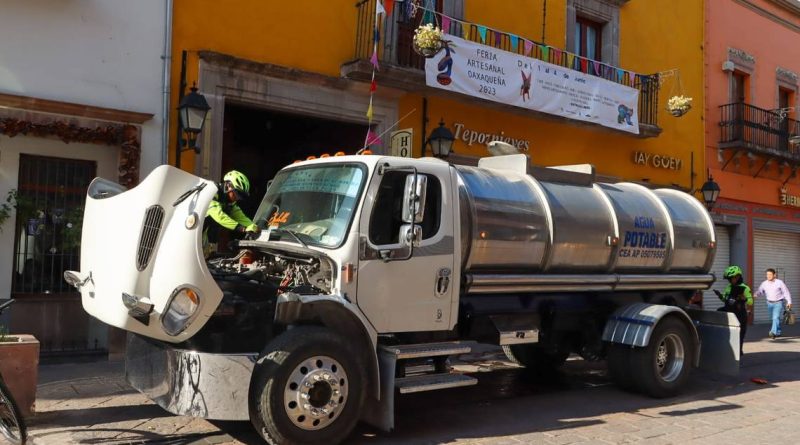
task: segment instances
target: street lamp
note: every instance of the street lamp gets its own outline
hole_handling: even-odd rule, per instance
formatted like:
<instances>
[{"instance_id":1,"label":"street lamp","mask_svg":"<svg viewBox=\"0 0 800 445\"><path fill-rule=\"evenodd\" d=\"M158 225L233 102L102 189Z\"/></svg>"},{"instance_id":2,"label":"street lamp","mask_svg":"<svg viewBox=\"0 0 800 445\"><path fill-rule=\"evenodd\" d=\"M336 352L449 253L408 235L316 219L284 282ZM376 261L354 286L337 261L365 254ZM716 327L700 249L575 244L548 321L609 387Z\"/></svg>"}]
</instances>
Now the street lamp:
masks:
<instances>
[{"instance_id":1,"label":"street lamp","mask_svg":"<svg viewBox=\"0 0 800 445\"><path fill-rule=\"evenodd\" d=\"M438 158L445 158L450 155L455 138L450 130L445 125L443 119L441 119L438 127L433 130L428 138L427 142L431 147L433 155Z\"/></svg>"},{"instance_id":2,"label":"street lamp","mask_svg":"<svg viewBox=\"0 0 800 445\"><path fill-rule=\"evenodd\" d=\"M180 129L186 133L186 139L182 139L180 144L188 146L180 151L194 149L196 153L200 153L196 143L197 135L202 131L207 113L211 108L202 94L198 93L196 86L192 86L190 93L181 99L178 109L180 120Z\"/></svg>"},{"instance_id":3,"label":"street lamp","mask_svg":"<svg viewBox=\"0 0 800 445\"><path fill-rule=\"evenodd\" d=\"M715 204L719 196L721 190L718 184L714 181L712 176L710 174L708 180L702 185L701 190L703 197L705 203L708 210L711 210Z\"/></svg>"}]
</instances>

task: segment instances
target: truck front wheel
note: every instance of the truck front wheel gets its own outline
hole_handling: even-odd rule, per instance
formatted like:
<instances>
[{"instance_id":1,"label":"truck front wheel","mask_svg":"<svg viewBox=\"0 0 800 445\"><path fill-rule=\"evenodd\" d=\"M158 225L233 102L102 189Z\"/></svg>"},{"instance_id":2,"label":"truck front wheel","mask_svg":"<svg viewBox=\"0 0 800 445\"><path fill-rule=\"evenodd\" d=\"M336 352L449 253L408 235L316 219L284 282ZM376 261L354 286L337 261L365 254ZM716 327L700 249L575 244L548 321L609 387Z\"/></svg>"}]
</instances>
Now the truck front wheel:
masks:
<instances>
[{"instance_id":1,"label":"truck front wheel","mask_svg":"<svg viewBox=\"0 0 800 445\"><path fill-rule=\"evenodd\" d=\"M267 442L277 444L335 444L344 440L357 423L364 400L365 382L364 366L358 360L358 356L341 336L326 328L310 326L292 328L278 337L267 346L256 364L250 387L250 418L255 428Z\"/></svg>"},{"instance_id":2,"label":"truck front wheel","mask_svg":"<svg viewBox=\"0 0 800 445\"><path fill-rule=\"evenodd\" d=\"M691 359L694 355L694 347L686 326L679 320L673 317L668 317L659 322L656 326L646 347L628 349L630 356L630 371L637 388L642 392L652 397L661 398L674 396L680 391L688 379L691 369Z\"/></svg>"}]
</instances>

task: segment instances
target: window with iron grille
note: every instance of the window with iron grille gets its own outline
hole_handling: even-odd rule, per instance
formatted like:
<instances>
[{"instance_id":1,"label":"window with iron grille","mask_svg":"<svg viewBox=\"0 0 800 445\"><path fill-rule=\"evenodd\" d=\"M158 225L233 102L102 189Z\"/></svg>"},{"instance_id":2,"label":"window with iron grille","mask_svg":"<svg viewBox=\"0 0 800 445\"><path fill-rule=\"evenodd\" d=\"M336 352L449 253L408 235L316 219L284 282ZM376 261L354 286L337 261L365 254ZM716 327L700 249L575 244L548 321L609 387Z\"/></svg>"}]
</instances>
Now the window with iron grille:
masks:
<instances>
[{"instance_id":1,"label":"window with iron grille","mask_svg":"<svg viewBox=\"0 0 800 445\"><path fill-rule=\"evenodd\" d=\"M19 182L17 191L16 222L12 292L19 294L45 294L71 292L75 291L63 280L63 271L68 270L78 270L83 213L86 193L89 183L96 175L96 163L92 161L24 155L20 155Z\"/></svg>"}]
</instances>

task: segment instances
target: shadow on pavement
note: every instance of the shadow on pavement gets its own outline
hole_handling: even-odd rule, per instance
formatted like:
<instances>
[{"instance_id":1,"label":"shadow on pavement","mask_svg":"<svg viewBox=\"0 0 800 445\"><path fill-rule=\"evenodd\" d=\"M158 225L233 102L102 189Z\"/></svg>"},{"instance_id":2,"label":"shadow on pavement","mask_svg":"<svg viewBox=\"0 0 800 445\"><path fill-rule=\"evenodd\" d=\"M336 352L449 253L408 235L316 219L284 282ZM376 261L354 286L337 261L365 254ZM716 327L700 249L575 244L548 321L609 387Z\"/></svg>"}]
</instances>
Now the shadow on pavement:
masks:
<instances>
[{"instance_id":1,"label":"shadow on pavement","mask_svg":"<svg viewBox=\"0 0 800 445\"><path fill-rule=\"evenodd\" d=\"M38 413L33 417L26 420L29 426L38 428L53 427L68 427L89 426L101 423L111 423L127 421L138 419L149 419L174 416L157 405L146 405L118 406L72 409L56 410Z\"/></svg>"},{"instance_id":2,"label":"shadow on pavement","mask_svg":"<svg viewBox=\"0 0 800 445\"><path fill-rule=\"evenodd\" d=\"M425 437L424 443L435 443L491 437L511 436L580 427L606 423L598 417L616 413L636 413L642 410L660 407L666 408L660 415L670 417L740 409L745 407L716 399L773 387L778 382L796 380L796 376L776 369L775 364L800 361L800 352L776 351L772 352L756 352L745 355L747 366L735 377L699 372L694 374L684 395L669 399L653 399L646 396L626 392L612 385L605 375L605 362L592 363L580 361L569 361L557 376L544 377L532 375L518 369L479 374L480 383L473 387L402 396L397 403L395 431L387 434L361 423L347 443L360 444L387 444L422 443L419 439ZM708 401L714 405L699 408L681 409L675 406L694 401ZM751 382L754 377L764 378L769 383L762 385ZM670 405L678 409L669 410Z\"/></svg>"},{"instance_id":3,"label":"shadow on pavement","mask_svg":"<svg viewBox=\"0 0 800 445\"><path fill-rule=\"evenodd\" d=\"M221 432L192 433L168 435L153 433L145 431L128 429L114 429L94 428L90 431L81 429L76 430L65 431L73 435L82 433L88 436L90 434L96 434L101 437L81 437L79 443L82 444L101 444L108 445L135 444L191 445L190 444L198 445L203 444L222 443L218 440L212 440L215 438L225 439L225 433ZM48 435L64 434L64 431L49 433L37 433L36 440L46 439ZM124 435L124 438L116 439L109 439L110 435L120 436Z\"/></svg>"}]
</instances>

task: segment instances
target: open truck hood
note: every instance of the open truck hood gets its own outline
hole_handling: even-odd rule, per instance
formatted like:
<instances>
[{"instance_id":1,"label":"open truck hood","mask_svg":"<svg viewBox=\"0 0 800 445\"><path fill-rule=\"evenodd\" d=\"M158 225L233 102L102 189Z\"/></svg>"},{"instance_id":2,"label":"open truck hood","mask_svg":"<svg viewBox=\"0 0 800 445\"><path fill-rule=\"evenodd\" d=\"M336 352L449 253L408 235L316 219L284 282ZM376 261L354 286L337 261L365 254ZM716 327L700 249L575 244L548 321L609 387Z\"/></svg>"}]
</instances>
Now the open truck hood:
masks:
<instances>
[{"instance_id":1,"label":"open truck hood","mask_svg":"<svg viewBox=\"0 0 800 445\"><path fill-rule=\"evenodd\" d=\"M175 343L185 341L201 329L219 305L223 294L207 268L202 248L203 222L210 202L218 191L214 183L169 166L159 166L136 187L128 191L115 183L98 178L91 183L87 196L83 224L81 250L81 271L65 273L68 280L81 291L83 308L91 315L110 325L152 338ZM168 334L162 326L162 320L172 298L178 290L189 287L197 295L198 307L180 333ZM176 200L194 187L194 191L175 206Z\"/></svg>"}]
</instances>

